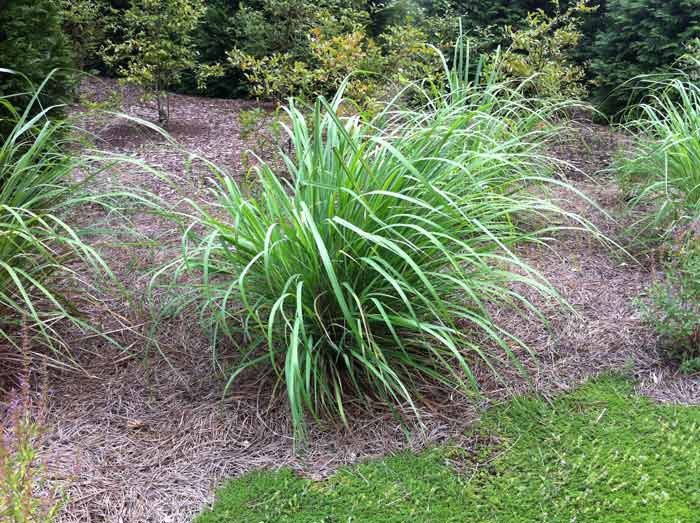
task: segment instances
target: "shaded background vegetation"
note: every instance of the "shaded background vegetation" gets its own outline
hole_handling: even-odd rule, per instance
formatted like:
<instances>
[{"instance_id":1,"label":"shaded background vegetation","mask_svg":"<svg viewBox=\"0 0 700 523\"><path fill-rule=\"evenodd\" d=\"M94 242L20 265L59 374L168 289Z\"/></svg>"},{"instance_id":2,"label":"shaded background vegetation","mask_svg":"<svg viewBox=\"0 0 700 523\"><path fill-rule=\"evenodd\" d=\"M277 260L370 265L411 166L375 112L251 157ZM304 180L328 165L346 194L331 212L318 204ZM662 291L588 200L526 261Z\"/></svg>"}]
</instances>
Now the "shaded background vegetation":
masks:
<instances>
[{"instance_id":1,"label":"shaded background vegetation","mask_svg":"<svg viewBox=\"0 0 700 523\"><path fill-rule=\"evenodd\" d=\"M447 48L456 36L458 19L480 52L491 52L498 46L509 47L508 27L515 31L526 28L528 14L540 9L551 15L575 3L565 0L559 6L550 0L485 1L463 0L392 0L385 2L374 0L208 0L201 2L205 9L191 37L197 62L179 75L173 90L223 98L256 97L284 100L287 95L330 94L353 66L397 81L396 70L404 72L402 79L423 78L427 67L405 72L426 57L425 44ZM631 102L629 91L616 89L635 75L664 72L674 67L700 33L700 0L593 0L587 4L596 10L579 14L581 36L575 47L567 50L567 58L585 71L582 81L591 99L609 114L615 114ZM126 36L124 12L134 3L127 0L79 0L61 3L48 0L4 0L0 5L0 65L22 71L37 82L55 67L74 68L116 76L120 65L106 58L106 43L120 44ZM62 100L73 91L67 71L44 90L46 99ZM0 93L17 91L16 80L4 74L0 80ZM197 78L202 66L216 68L204 84ZM261 71L265 71L263 80L250 79ZM350 57L349 63L343 63L342 57ZM260 88L261 82L273 87ZM232 59L231 50L239 53Z\"/></svg>"}]
</instances>

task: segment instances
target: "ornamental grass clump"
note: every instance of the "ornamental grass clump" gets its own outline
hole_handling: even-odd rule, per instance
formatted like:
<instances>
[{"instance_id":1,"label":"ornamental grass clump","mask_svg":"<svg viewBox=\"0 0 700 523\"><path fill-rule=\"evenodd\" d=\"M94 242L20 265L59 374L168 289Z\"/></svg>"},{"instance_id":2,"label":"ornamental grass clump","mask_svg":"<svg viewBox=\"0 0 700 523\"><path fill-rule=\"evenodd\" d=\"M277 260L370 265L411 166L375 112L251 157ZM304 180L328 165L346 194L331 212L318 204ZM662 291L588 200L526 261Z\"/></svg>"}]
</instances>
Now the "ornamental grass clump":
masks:
<instances>
[{"instance_id":1,"label":"ornamental grass clump","mask_svg":"<svg viewBox=\"0 0 700 523\"><path fill-rule=\"evenodd\" d=\"M72 172L79 167L85 166L85 162L70 153L70 125L64 121L51 119L53 107L41 108L38 96L50 77L33 93L26 96L31 100L22 111L16 109L12 103L17 97L6 96L0 98L2 117L11 122L10 131L0 146L0 344L17 348L19 327L24 323L34 340L57 349L63 345L56 326L66 320L82 328L86 326L70 300L59 289L58 281L68 279L81 280L79 269L75 268L74 262L79 259L98 271L108 270L94 249L84 242L75 230L64 219L68 212L89 199L84 190L84 184L73 181Z\"/></svg>"},{"instance_id":2,"label":"ornamental grass clump","mask_svg":"<svg viewBox=\"0 0 700 523\"><path fill-rule=\"evenodd\" d=\"M620 159L616 166L623 186L629 194L629 209L633 217L630 233L632 241L644 245L672 240L685 232L687 225L700 217L700 86L685 76L661 80L649 76L646 80L655 91L646 101L635 108L634 114L638 115L626 124L626 129L633 133L636 143L631 154Z\"/></svg>"},{"instance_id":3,"label":"ornamental grass clump","mask_svg":"<svg viewBox=\"0 0 700 523\"><path fill-rule=\"evenodd\" d=\"M277 170L262 161L258 169L259 187L253 196L244 194L233 178L218 170L219 184L213 191L219 205L211 209L197 207L196 220L185 238L184 258L176 274L186 270L202 276L194 299L200 303L201 316L209 322L216 340L223 335L237 341L241 331L246 335L237 361L230 371L229 388L243 370L260 366L285 385L296 434L303 437L306 418L332 416L348 423L347 406L381 401L417 413L418 385L426 380L465 392L477 390L476 364L496 372L495 358L522 369L520 358L527 348L518 337L493 321L491 307L508 306L537 313L535 305L516 289L525 286L556 300L556 291L512 251L519 244L544 241L548 229L537 229L543 218L566 213L528 189L548 179L541 176L547 160L538 150L545 136L541 109L532 109L511 90L509 97L498 98L496 85L486 93L466 82L420 111L385 110L369 124L356 117L339 118L342 93L329 103L321 97L307 114L292 101L286 110L293 153L282 157L286 169ZM525 126L521 118L530 118L532 125ZM473 88L474 94L454 91Z\"/></svg>"}]
</instances>

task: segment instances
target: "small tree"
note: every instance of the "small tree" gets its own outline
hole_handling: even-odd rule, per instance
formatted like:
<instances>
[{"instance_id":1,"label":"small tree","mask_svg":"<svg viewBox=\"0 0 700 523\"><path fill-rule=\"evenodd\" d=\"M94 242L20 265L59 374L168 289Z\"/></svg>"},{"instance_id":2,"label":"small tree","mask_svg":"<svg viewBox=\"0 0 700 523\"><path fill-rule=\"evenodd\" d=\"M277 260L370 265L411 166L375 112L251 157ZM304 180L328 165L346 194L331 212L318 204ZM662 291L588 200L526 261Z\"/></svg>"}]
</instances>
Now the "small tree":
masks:
<instances>
[{"instance_id":1,"label":"small tree","mask_svg":"<svg viewBox=\"0 0 700 523\"><path fill-rule=\"evenodd\" d=\"M144 98L157 101L158 119L161 124L166 124L169 118L169 97L167 89L178 83L184 70L198 70L195 59L197 55L192 35L205 11L204 0L131 0L130 6L117 17L114 29L116 33L123 35L123 41L116 43L110 41L101 49L104 62L116 69L117 73L126 83L142 87L145 91ZM207 69L199 71L202 77L211 71Z\"/></svg>"}]
</instances>

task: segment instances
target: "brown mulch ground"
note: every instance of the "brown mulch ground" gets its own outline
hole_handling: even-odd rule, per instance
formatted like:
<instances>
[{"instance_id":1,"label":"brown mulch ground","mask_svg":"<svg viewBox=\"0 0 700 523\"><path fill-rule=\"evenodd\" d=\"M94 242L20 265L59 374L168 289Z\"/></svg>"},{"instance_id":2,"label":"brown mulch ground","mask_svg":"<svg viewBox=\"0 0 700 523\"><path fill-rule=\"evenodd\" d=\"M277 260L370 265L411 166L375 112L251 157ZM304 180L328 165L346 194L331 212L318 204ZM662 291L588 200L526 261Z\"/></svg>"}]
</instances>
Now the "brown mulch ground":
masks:
<instances>
[{"instance_id":1,"label":"brown mulch ground","mask_svg":"<svg viewBox=\"0 0 700 523\"><path fill-rule=\"evenodd\" d=\"M55 480L65 480L70 498L60 522L185 522L202 509L221 480L261 467L288 466L320 478L341 465L407 448L416 449L447 440L459 441L484 407L517 392L535 390L549 395L573 387L591 376L610 370L625 371L636 376L641 391L663 401L700 403L700 379L680 376L660 363L654 351L655 338L643 324L632 302L650 283L650 273L633 260L581 233L561 235L553 249L525 249L521 254L557 287L577 313L538 300L551 323L544 327L535 318L519 316L508 310L495 311L498 320L526 340L537 354L531 364L531 383L515 374L509 377L507 389L484 378L486 391L483 403L436 393L423 409L423 426L407 438L401 423L385 411L357 412L351 432L339 427L315 428L305 449L294 453L289 416L284 401L270 401L269 384L249 376L222 402L222 380L212 372L210 346L191 316L172 318L161 322L157 334L168 362L152 351L146 361L144 337L148 311L116 294L106 294L98 299L103 307L93 315L111 327L130 352L125 354L96 338L81 340L79 358L85 372L55 372L51 380L50 433L44 454ZM144 160L182 178L182 185L174 189L138 167L116 169L106 183L146 187L176 206L183 196L205 199L208 173L202 169L185 170L183 155L158 134L123 119L85 117L84 124L104 148ZM240 137L238 113L253 106L248 102L172 96L173 113L169 133L187 150L196 152L238 176L245 175L241 152L256 145ZM615 150L625 139L589 122L578 125L576 135L556 152L574 166L566 174L604 209L615 211L621 198L613 183L595 174L606 168ZM165 260L177 244L177 231L150 216L133 216L133 227L166 243L159 251L105 249L120 279L133 290L144 287L149 266ZM577 200L567 204L596 223L605 234L614 237L620 226L583 201ZM132 115L151 119L155 114L127 89L120 110ZM84 91L93 99L103 99L117 88L111 80L89 80ZM75 219L89 222L100 212L96 210Z\"/></svg>"}]
</instances>

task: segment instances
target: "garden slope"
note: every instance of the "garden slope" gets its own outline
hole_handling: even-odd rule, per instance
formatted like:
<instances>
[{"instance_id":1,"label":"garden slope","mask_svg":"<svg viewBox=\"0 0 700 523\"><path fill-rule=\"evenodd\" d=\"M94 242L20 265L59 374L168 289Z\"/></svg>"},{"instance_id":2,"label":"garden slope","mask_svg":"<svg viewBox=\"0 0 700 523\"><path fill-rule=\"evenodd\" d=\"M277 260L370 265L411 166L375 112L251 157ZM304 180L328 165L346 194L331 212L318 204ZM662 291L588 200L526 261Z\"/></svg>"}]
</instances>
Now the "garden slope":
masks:
<instances>
[{"instance_id":1,"label":"garden slope","mask_svg":"<svg viewBox=\"0 0 700 523\"><path fill-rule=\"evenodd\" d=\"M403 428L386 409L355 414L351 432L336 426L312 431L308 448L299 456L293 452L291 424L284 400L270 402L271 385L250 375L221 403L222 378L213 375L207 337L198 331L196 315L186 314L161 322L156 334L169 363L153 354L144 366L145 352L153 347L144 342L152 312L140 303L127 301L118 291L99 296L91 316L109 329L130 352L124 355L97 339L76 338L74 345L86 373L56 373L51 378L51 429L45 454L55 480L67 483L70 498L60 522L187 522L209 502L218 483L256 469L288 467L316 478L328 476L340 466L402 450L418 450L445 440L468 444L463 435L489 404L532 389L547 394L567 389L602 371L625 368L636 375L641 390L659 399L685 403L700 402L700 379L679 378L660 364L653 350L654 338L641 321L632 302L650 282L650 272L628 259L614 254L590 239L572 234L559 238L555 249L539 248L522 253L526 260L548 277L580 314L573 315L552 304L539 304L551 319L547 329L534 318L496 310L497 319L528 341L538 357L530 361L531 383L514 373L508 377L509 390L484 377L484 402L477 404L425 390L428 400L421 415L426 426L407 439ZM184 194L199 200L211 179L201 166L185 169L185 156L154 133L117 119L87 120L85 126L100 138L102 147L143 159L181 177L177 190L140 169L124 167L102 182L149 188L175 207ZM174 138L242 178L246 175L241 153L248 147L258 148L255 139L242 140L237 116L250 103L174 96L171 132ZM149 279L148 271L179 249L179 234L171 225L148 216L134 215L133 226L144 238L142 245L157 239L158 249L131 244L123 247L103 246L104 254L124 285L138 293ZM619 140L605 129L586 123L560 153L590 174L604 167ZM600 178L601 186L578 173L577 187L590 193L607 210L621 204L618 190L608 179ZM612 235L617 226L581 201L569 204ZM136 116L154 116L128 92L121 110ZM86 90L94 95L117 89L113 81L88 82ZM75 221L92 222L98 210L74 217Z\"/></svg>"}]
</instances>

